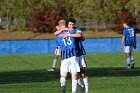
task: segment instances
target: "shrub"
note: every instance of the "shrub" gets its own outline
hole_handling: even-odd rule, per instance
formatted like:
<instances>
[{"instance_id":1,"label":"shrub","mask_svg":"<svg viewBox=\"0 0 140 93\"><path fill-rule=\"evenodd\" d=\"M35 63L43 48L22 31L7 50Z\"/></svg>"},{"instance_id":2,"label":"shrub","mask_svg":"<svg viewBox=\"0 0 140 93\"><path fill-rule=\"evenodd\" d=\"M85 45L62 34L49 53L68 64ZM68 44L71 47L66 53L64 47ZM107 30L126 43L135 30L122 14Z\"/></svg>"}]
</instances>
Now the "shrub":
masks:
<instances>
[{"instance_id":1,"label":"shrub","mask_svg":"<svg viewBox=\"0 0 140 93\"><path fill-rule=\"evenodd\" d=\"M55 27L57 24L58 20L65 19L66 19L65 12L64 13L61 9L57 8L59 9L48 9L46 8L41 12L40 13L34 10L32 13L30 18L31 22L30 26L30 30L34 32L47 32L51 33L55 31L56 30Z\"/></svg>"}]
</instances>

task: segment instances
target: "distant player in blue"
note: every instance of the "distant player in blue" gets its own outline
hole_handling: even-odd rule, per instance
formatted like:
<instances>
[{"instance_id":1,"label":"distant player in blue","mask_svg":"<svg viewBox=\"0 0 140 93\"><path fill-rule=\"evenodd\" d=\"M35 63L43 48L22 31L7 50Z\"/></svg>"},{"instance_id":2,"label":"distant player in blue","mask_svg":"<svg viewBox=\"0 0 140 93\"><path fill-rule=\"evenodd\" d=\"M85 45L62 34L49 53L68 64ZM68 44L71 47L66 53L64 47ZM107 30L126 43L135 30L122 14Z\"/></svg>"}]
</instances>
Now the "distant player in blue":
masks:
<instances>
[{"instance_id":1,"label":"distant player in blue","mask_svg":"<svg viewBox=\"0 0 140 93\"><path fill-rule=\"evenodd\" d=\"M80 69L80 73L82 77L84 84L84 86L81 82L80 84L80 79L78 79L78 83L80 86L81 93L83 93L84 90L84 93L88 93L88 78L86 73L86 69L85 69L87 65L85 60L84 55L86 54L85 51L84 47L82 43L82 42L84 39L82 35L81 29L76 27L74 27L76 22L76 20L72 18L68 20L67 21L67 25L69 29L68 28L70 35L66 33L62 35L63 38L70 37L68 36L76 38L75 39L76 49L78 53L77 57L79 58L78 62L79 62Z\"/></svg>"},{"instance_id":2,"label":"distant player in blue","mask_svg":"<svg viewBox=\"0 0 140 93\"><path fill-rule=\"evenodd\" d=\"M72 76L72 93L76 93L77 85L77 73L80 72L80 68L78 62L78 57L75 56L79 54L76 53L78 53L76 49L76 46L74 42L75 42L75 38L71 37L70 38L70 34L68 30L63 30L62 32L56 35L56 43L58 48L61 48L61 57L62 61L61 59L60 73L61 77L60 80L62 91L60 92L65 93L66 81L67 73L70 72ZM60 28L65 26L65 20L60 20L59 23ZM65 38L64 37L63 39L61 35L65 33L68 33L69 35L69 37Z\"/></svg>"},{"instance_id":3,"label":"distant player in blue","mask_svg":"<svg viewBox=\"0 0 140 93\"><path fill-rule=\"evenodd\" d=\"M134 61L132 54L133 48L136 48L136 38L135 31L131 26L130 28L130 23L128 22L124 22L123 25L124 29L123 32L122 43L120 47L121 49L124 44L124 51L126 55L126 57L128 69L133 69L135 64Z\"/></svg>"}]
</instances>

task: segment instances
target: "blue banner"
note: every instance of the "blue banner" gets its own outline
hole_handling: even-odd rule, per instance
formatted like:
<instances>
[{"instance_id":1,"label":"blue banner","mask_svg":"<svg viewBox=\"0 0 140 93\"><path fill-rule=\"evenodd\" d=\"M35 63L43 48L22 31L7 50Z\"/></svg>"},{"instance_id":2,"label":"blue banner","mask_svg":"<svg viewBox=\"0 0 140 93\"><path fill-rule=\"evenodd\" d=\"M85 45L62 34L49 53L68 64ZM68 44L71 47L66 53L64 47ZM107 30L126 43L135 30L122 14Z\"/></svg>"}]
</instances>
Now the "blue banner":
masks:
<instances>
[{"instance_id":1,"label":"blue banner","mask_svg":"<svg viewBox=\"0 0 140 93\"><path fill-rule=\"evenodd\" d=\"M44 54L53 53L56 47L56 43L55 40L9 40L5 41L0 41L0 54ZM122 50L120 49L121 39L122 38L94 38L90 39L85 39L85 41L83 41L83 44L85 48L86 52L121 52ZM140 38L137 38L137 49L136 47L135 51L140 51Z\"/></svg>"}]
</instances>

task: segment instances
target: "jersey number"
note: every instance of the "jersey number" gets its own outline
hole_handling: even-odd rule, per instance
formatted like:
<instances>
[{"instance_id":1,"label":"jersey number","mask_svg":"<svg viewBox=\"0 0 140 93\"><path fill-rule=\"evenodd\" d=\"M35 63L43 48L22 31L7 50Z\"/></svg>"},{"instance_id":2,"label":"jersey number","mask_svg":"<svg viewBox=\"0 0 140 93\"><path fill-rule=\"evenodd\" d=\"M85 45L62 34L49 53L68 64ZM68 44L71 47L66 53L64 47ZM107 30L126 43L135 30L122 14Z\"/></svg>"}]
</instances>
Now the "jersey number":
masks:
<instances>
[{"instance_id":1,"label":"jersey number","mask_svg":"<svg viewBox=\"0 0 140 93\"><path fill-rule=\"evenodd\" d=\"M129 29L130 37L134 37L134 30L133 29Z\"/></svg>"},{"instance_id":2,"label":"jersey number","mask_svg":"<svg viewBox=\"0 0 140 93\"><path fill-rule=\"evenodd\" d=\"M61 40L63 41L65 46L71 45L72 43L71 39L70 38L69 36L68 38L64 39Z\"/></svg>"}]
</instances>

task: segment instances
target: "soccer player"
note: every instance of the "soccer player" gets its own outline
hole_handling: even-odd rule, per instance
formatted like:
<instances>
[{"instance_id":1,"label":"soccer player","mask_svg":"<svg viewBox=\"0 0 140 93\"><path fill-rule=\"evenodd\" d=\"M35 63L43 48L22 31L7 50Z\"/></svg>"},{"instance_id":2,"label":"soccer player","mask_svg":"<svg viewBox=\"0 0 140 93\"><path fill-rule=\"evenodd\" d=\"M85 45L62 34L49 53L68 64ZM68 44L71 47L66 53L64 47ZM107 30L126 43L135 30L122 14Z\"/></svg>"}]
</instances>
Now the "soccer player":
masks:
<instances>
[{"instance_id":1,"label":"soccer player","mask_svg":"<svg viewBox=\"0 0 140 93\"><path fill-rule=\"evenodd\" d=\"M67 23L69 29L70 35L66 33L61 36L64 38L65 38L69 36L72 37L76 38L75 43L77 47L78 56L77 54L78 58L79 56L79 62L78 60L80 68L80 73L82 77L84 83L84 87L80 81L79 77L78 79L78 83L80 86L82 91L81 92L83 91L83 88L85 88L85 93L88 93L88 78L86 73L86 69L85 69L87 65L86 64L85 57L84 59L85 51L85 50L83 46L82 42L84 39L81 32L80 28L74 28L76 21L76 20L72 18L68 20Z\"/></svg>"},{"instance_id":2,"label":"soccer player","mask_svg":"<svg viewBox=\"0 0 140 93\"><path fill-rule=\"evenodd\" d=\"M124 51L126 55L126 60L128 69L133 69L135 64L134 61L132 54L133 48L136 48L136 38L135 31L131 26L130 28L130 23L131 22L127 21L123 23L124 31L123 29L122 43L120 47L121 49L124 44Z\"/></svg>"},{"instance_id":3,"label":"soccer player","mask_svg":"<svg viewBox=\"0 0 140 93\"><path fill-rule=\"evenodd\" d=\"M76 57L77 53L76 46L74 42L75 42L75 38L70 37L64 38L63 39L61 35L65 33L68 33L69 35L69 31L67 30L65 30L60 33L56 35L56 43L59 49L60 47L61 49L61 61L60 72L60 76L61 76L60 80L62 91L62 93L65 93L66 81L67 73L70 72L72 77L72 93L76 93L77 83L77 73L80 72L80 68L78 62L78 58ZM60 28L65 26L65 20L60 20L59 22L59 26Z\"/></svg>"},{"instance_id":4,"label":"soccer player","mask_svg":"<svg viewBox=\"0 0 140 93\"><path fill-rule=\"evenodd\" d=\"M57 46L54 53L54 60L53 58L52 68L47 70L50 71L55 71L56 65L58 62L57 61L61 53L61 48L60 50ZM57 31L55 32L60 31L61 31L59 26L57 24L56 29ZM62 29L62 28L61 27L61 29ZM54 34L55 34L55 33L54 32Z\"/></svg>"}]
</instances>

